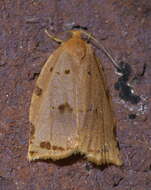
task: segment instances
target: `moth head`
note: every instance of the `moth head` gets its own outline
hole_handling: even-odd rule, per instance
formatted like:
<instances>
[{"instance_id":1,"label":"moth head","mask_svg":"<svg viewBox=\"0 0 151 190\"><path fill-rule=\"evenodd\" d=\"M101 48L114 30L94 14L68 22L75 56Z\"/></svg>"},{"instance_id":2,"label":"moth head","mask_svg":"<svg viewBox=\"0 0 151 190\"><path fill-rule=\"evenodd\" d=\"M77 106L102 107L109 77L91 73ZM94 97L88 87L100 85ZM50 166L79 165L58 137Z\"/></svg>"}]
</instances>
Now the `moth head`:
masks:
<instances>
[{"instance_id":1,"label":"moth head","mask_svg":"<svg viewBox=\"0 0 151 190\"><path fill-rule=\"evenodd\" d=\"M85 41L89 42L91 38L93 41L93 37L94 38L91 33L88 32L83 29L78 29L80 30L75 29L77 30L71 30L69 31L70 37L75 38L79 38L84 40Z\"/></svg>"}]
</instances>

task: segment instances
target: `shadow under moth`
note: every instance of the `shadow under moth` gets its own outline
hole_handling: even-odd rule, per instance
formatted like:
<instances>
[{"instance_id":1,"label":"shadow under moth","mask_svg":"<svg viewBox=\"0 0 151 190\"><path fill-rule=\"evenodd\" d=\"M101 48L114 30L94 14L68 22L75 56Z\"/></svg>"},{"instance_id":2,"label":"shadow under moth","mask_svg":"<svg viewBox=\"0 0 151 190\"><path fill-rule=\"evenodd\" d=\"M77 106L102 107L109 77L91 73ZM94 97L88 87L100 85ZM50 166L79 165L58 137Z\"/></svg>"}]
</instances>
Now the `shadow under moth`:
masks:
<instances>
[{"instance_id":1,"label":"shadow under moth","mask_svg":"<svg viewBox=\"0 0 151 190\"><path fill-rule=\"evenodd\" d=\"M73 30L71 38L65 42L62 43L50 56L43 67L36 83L36 86L33 93L30 108L29 118L31 125L31 131L28 152L28 158L30 161L40 159L49 159L56 160L65 158L73 154L78 153L84 155L90 161L98 165L111 163L120 166L122 163L119 152L115 135L116 122L112 112L111 100L106 87L103 71L97 60L90 44L83 40L81 36L83 32L79 30Z\"/></svg>"}]
</instances>

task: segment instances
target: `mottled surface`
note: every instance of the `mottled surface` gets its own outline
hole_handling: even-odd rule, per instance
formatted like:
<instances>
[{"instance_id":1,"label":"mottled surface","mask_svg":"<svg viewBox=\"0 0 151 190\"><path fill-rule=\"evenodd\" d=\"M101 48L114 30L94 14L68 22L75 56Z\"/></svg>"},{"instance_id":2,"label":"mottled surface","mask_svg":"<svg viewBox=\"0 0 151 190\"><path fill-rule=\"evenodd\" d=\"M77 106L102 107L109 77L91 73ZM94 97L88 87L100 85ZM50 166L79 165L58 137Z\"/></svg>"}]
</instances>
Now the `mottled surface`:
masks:
<instances>
[{"instance_id":1,"label":"mottled surface","mask_svg":"<svg viewBox=\"0 0 151 190\"><path fill-rule=\"evenodd\" d=\"M151 110L151 69L150 64L151 58L150 54L151 44L151 2L148 0L129 0L125 1L117 0L74 0L70 1L64 0L35 0L4 0L0 2L0 146L0 189L5 190L12 190L16 189L23 190L95 190L151 190L151 116L150 118ZM28 113L32 91L33 91L35 82L44 63L50 54L57 46L44 32L46 28L52 33L56 34L61 38L62 32L69 29L74 25L79 25L87 27L89 31L93 33L95 37L109 49L112 54L117 60L127 63L131 66L132 71L129 77L129 84L133 87L134 93L142 99L136 104L132 104L131 101L125 103L119 96L119 91L114 89L114 85L120 76L116 75L115 70L106 56L100 50L96 49L98 57L101 58L107 77L108 84L113 100L115 112L118 120L117 133L118 138L124 165L120 168L114 166L102 167L97 167L88 162L80 156L75 156L55 163L50 161L46 162L38 162L28 163L27 158L28 140L30 128L28 117ZM145 72L143 73L144 64L146 64Z\"/></svg>"}]
</instances>

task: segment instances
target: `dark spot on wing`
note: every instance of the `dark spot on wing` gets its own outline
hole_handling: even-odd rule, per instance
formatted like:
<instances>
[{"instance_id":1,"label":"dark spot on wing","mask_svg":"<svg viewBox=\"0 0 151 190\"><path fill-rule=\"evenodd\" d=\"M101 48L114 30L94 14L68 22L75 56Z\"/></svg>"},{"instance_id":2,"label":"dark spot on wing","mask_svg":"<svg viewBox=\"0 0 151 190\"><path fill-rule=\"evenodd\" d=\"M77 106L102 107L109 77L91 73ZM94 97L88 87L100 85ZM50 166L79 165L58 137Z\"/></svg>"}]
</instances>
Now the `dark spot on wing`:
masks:
<instances>
[{"instance_id":1,"label":"dark spot on wing","mask_svg":"<svg viewBox=\"0 0 151 190\"><path fill-rule=\"evenodd\" d=\"M42 93L42 89L37 86L36 85L34 92L37 96L40 96Z\"/></svg>"},{"instance_id":2,"label":"dark spot on wing","mask_svg":"<svg viewBox=\"0 0 151 190\"><path fill-rule=\"evenodd\" d=\"M66 105L62 104L60 106L59 104L58 110L59 108L60 112L64 112L65 108L65 106Z\"/></svg>"},{"instance_id":3,"label":"dark spot on wing","mask_svg":"<svg viewBox=\"0 0 151 190\"><path fill-rule=\"evenodd\" d=\"M65 149L61 147L57 146L52 146L52 149L55 150L64 151Z\"/></svg>"},{"instance_id":4,"label":"dark spot on wing","mask_svg":"<svg viewBox=\"0 0 151 190\"><path fill-rule=\"evenodd\" d=\"M50 70L51 73L53 71L53 67L51 67Z\"/></svg>"},{"instance_id":5,"label":"dark spot on wing","mask_svg":"<svg viewBox=\"0 0 151 190\"><path fill-rule=\"evenodd\" d=\"M58 106L58 108L61 113L68 112L72 112L73 109L72 109L68 103L64 103L66 104L62 104Z\"/></svg>"},{"instance_id":6,"label":"dark spot on wing","mask_svg":"<svg viewBox=\"0 0 151 190\"><path fill-rule=\"evenodd\" d=\"M91 75L91 73L92 72L88 71L88 75Z\"/></svg>"},{"instance_id":7,"label":"dark spot on wing","mask_svg":"<svg viewBox=\"0 0 151 190\"><path fill-rule=\"evenodd\" d=\"M46 149L51 149L51 144L49 142L45 141L44 141L40 143L40 147Z\"/></svg>"},{"instance_id":8,"label":"dark spot on wing","mask_svg":"<svg viewBox=\"0 0 151 190\"><path fill-rule=\"evenodd\" d=\"M70 70L68 68L66 71L65 69L65 74L69 74L70 72Z\"/></svg>"},{"instance_id":9,"label":"dark spot on wing","mask_svg":"<svg viewBox=\"0 0 151 190\"><path fill-rule=\"evenodd\" d=\"M55 72L59 75L60 75L60 72Z\"/></svg>"},{"instance_id":10,"label":"dark spot on wing","mask_svg":"<svg viewBox=\"0 0 151 190\"><path fill-rule=\"evenodd\" d=\"M35 151L31 151L28 153L32 156L38 152Z\"/></svg>"}]
</instances>

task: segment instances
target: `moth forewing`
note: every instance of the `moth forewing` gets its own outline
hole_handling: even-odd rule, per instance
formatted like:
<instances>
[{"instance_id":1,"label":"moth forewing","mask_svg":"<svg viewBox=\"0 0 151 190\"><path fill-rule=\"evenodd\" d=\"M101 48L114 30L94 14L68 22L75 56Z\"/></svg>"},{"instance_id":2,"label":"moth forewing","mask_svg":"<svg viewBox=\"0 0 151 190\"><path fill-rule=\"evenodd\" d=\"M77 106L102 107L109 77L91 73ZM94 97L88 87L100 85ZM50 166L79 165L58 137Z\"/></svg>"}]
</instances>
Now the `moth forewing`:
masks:
<instances>
[{"instance_id":1,"label":"moth forewing","mask_svg":"<svg viewBox=\"0 0 151 190\"><path fill-rule=\"evenodd\" d=\"M91 161L99 165L104 164L112 163L116 165L121 165L122 163L119 156L119 151L115 137L114 131L115 125L115 120L113 116L111 105L110 98L106 91L106 86L102 72L99 67L92 49L91 46L81 39L81 31L74 31L72 38L62 44L50 57L44 66L36 83L36 86L32 98L29 117L31 124L31 132L28 153L29 160L42 159L53 159L53 160L65 158L76 152L83 154Z\"/></svg>"}]
</instances>

